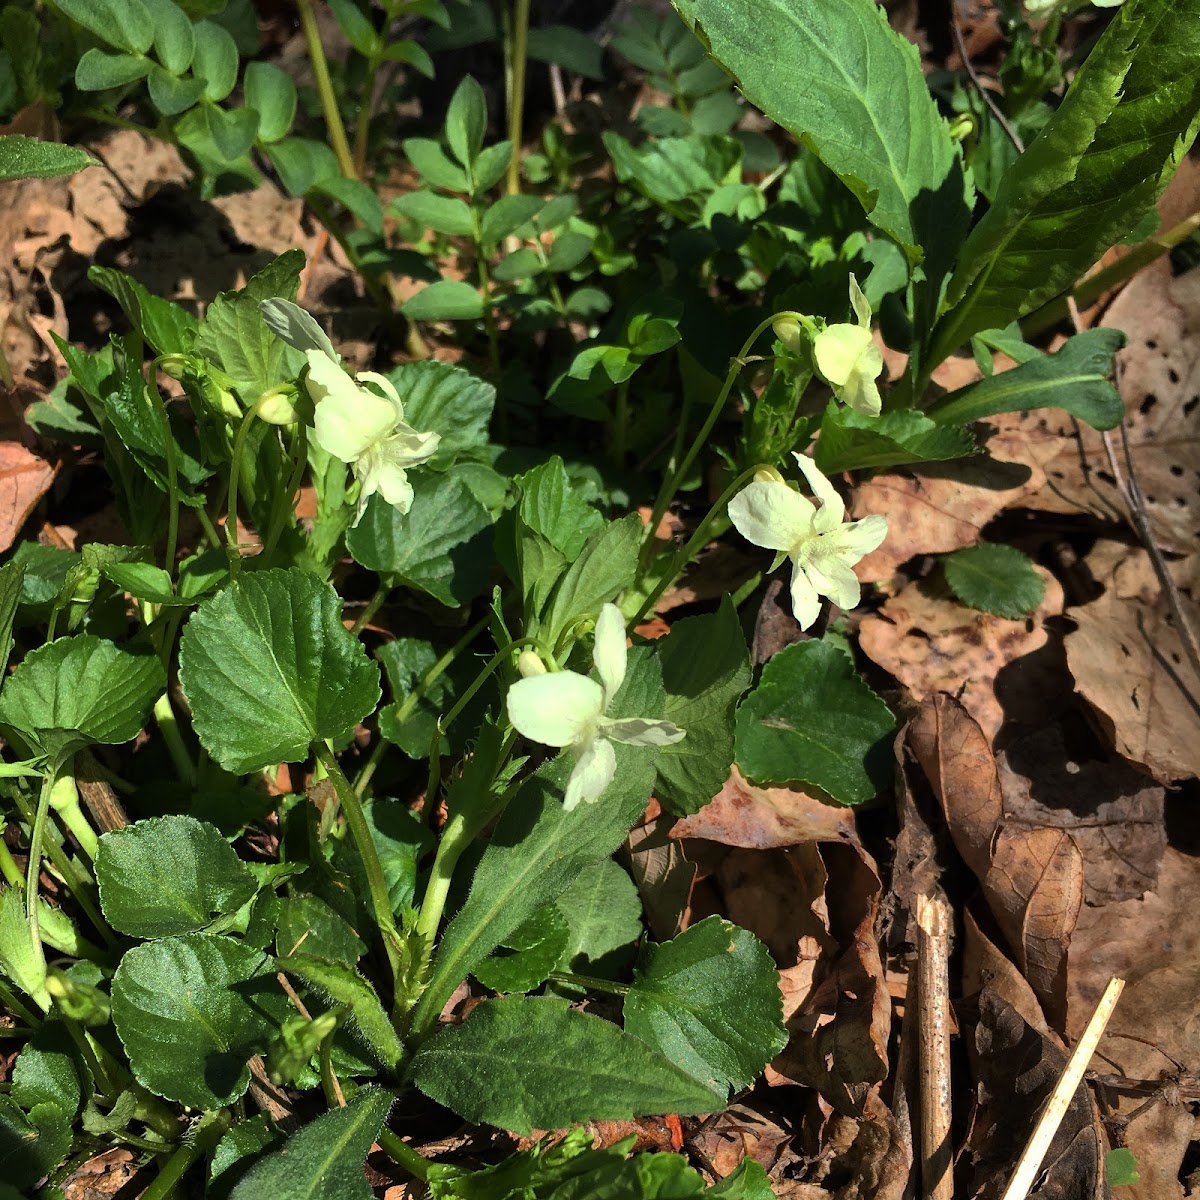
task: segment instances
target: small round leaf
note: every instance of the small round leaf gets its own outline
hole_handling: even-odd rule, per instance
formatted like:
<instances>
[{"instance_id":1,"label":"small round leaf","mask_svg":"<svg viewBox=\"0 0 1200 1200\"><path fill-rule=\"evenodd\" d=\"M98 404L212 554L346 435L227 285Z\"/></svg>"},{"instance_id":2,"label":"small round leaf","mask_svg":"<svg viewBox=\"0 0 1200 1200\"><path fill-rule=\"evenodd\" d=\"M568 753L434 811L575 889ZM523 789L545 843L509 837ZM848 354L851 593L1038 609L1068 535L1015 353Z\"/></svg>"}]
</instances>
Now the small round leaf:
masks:
<instances>
[{"instance_id":1,"label":"small round leaf","mask_svg":"<svg viewBox=\"0 0 1200 1200\"><path fill-rule=\"evenodd\" d=\"M1009 619L1020 619L1037 609L1045 594L1045 583L1028 557L1015 548L1004 544L981 544L949 553L942 561L948 585L957 598L969 607Z\"/></svg>"}]
</instances>

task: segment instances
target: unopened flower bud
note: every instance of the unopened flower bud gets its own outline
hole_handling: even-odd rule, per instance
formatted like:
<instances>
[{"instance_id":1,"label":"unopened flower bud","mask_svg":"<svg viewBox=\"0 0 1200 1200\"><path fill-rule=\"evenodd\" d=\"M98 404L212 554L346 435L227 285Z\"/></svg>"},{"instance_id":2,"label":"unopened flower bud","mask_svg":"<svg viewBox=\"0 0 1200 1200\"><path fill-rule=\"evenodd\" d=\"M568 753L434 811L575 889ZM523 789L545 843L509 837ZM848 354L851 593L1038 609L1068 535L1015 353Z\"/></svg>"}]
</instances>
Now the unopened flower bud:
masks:
<instances>
[{"instance_id":1,"label":"unopened flower bud","mask_svg":"<svg viewBox=\"0 0 1200 1200\"><path fill-rule=\"evenodd\" d=\"M240 420L242 416L242 410L233 394L228 389L220 388L218 392L218 400L221 411L232 420Z\"/></svg>"},{"instance_id":2,"label":"unopened flower bud","mask_svg":"<svg viewBox=\"0 0 1200 1200\"><path fill-rule=\"evenodd\" d=\"M521 676L525 678L546 674L547 669L541 658L531 649L526 648L521 651L518 658L518 670Z\"/></svg>"},{"instance_id":3,"label":"unopened flower bud","mask_svg":"<svg viewBox=\"0 0 1200 1200\"><path fill-rule=\"evenodd\" d=\"M754 478L754 482L767 483L781 483L785 482L781 474L773 468L767 467L763 467L756 471Z\"/></svg>"},{"instance_id":4,"label":"unopened flower bud","mask_svg":"<svg viewBox=\"0 0 1200 1200\"><path fill-rule=\"evenodd\" d=\"M257 415L265 422L275 425L290 425L298 420L297 405L298 393L294 387L283 386L265 394L259 401L257 407Z\"/></svg>"},{"instance_id":5,"label":"unopened flower bud","mask_svg":"<svg viewBox=\"0 0 1200 1200\"><path fill-rule=\"evenodd\" d=\"M800 323L793 318L780 318L773 322L772 328L775 335L789 352L798 353L802 343L803 331Z\"/></svg>"}]
</instances>

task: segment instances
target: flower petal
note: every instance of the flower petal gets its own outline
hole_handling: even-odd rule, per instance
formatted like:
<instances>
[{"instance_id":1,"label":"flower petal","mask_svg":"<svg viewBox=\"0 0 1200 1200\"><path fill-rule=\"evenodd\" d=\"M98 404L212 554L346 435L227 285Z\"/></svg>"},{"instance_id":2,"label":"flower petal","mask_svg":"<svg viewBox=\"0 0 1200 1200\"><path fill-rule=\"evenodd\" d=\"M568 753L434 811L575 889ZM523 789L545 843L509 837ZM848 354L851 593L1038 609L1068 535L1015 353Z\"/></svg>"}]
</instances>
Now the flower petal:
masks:
<instances>
[{"instance_id":1,"label":"flower petal","mask_svg":"<svg viewBox=\"0 0 1200 1200\"><path fill-rule=\"evenodd\" d=\"M839 557L852 566L883 543L888 529L886 518L878 514L872 514L859 520L845 523L838 530L826 535L836 546Z\"/></svg>"},{"instance_id":2,"label":"flower petal","mask_svg":"<svg viewBox=\"0 0 1200 1200\"><path fill-rule=\"evenodd\" d=\"M403 422L404 414L403 405L393 383L386 377L376 372L370 371L358 372L355 378L361 384L367 384L374 385L363 390L381 393L383 397L393 403L395 410L395 423Z\"/></svg>"},{"instance_id":3,"label":"flower petal","mask_svg":"<svg viewBox=\"0 0 1200 1200\"><path fill-rule=\"evenodd\" d=\"M409 512L414 496L412 485L408 481L405 468L388 457L385 444L376 443L355 463L355 474L362 486L360 505L365 505L365 499L376 492L380 493L387 502L403 514Z\"/></svg>"},{"instance_id":4,"label":"flower petal","mask_svg":"<svg viewBox=\"0 0 1200 1200\"><path fill-rule=\"evenodd\" d=\"M882 351L872 342L864 351L841 391L839 398L849 408L864 415L877 416L881 413L881 399L876 379L883 369Z\"/></svg>"},{"instance_id":5,"label":"flower petal","mask_svg":"<svg viewBox=\"0 0 1200 1200\"><path fill-rule=\"evenodd\" d=\"M751 543L765 548L790 552L805 539L813 535L814 506L809 501L782 481L755 481L750 483L728 503L728 513L736 528Z\"/></svg>"},{"instance_id":6,"label":"flower petal","mask_svg":"<svg viewBox=\"0 0 1200 1200\"><path fill-rule=\"evenodd\" d=\"M607 603L602 606L595 625L593 659L603 687L604 695L604 708L606 709L623 682L626 673L627 655L625 624L621 611L615 604Z\"/></svg>"},{"instance_id":7,"label":"flower petal","mask_svg":"<svg viewBox=\"0 0 1200 1200\"><path fill-rule=\"evenodd\" d=\"M395 422L395 409L391 401L359 388L344 372L322 355L309 351L311 366L305 382L315 402L314 428L316 441L322 448L343 462L354 463L371 446L389 433ZM341 376L341 380L332 378L331 374Z\"/></svg>"},{"instance_id":8,"label":"flower petal","mask_svg":"<svg viewBox=\"0 0 1200 1200\"><path fill-rule=\"evenodd\" d=\"M820 510L814 518L813 527L815 533L822 533L841 525L845 514L845 507L841 497L829 479L821 471L812 458L793 451L793 456L814 495L820 502Z\"/></svg>"},{"instance_id":9,"label":"flower petal","mask_svg":"<svg viewBox=\"0 0 1200 1200\"><path fill-rule=\"evenodd\" d=\"M869 303L855 276L851 274L849 278L849 287L850 303L860 326L865 329L870 329L872 313Z\"/></svg>"},{"instance_id":10,"label":"flower petal","mask_svg":"<svg viewBox=\"0 0 1200 1200\"><path fill-rule=\"evenodd\" d=\"M818 593L826 596L843 611L850 611L858 604L861 594L861 586L849 563L837 554L834 548L817 547L815 552L804 560L804 570L809 582Z\"/></svg>"},{"instance_id":11,"label":"flower petal","mask_svg":"<svg viewBox=\"0 0 1200 1200\"><path fill-rule=\"evenodd\" d=\"M668 721L645 718L626 718L611 720L603 720L600 727L603 736L624 744L639 746L664 746L680 742L686 735L686 731Z\"/></svg>"},{"instance_id":12,"label":"flower petal","mask_svg":"<svg viewBox=\"0 0 1200 1200\"><path fill-rule=\"evenodd\" d=\"M573 751L576 755L576 764L568 781L563 806L565 811L571 811L581 803L591 803L597 801L611 783L616 774L616 756L612 744L603 738L593 738L577 749L573 747Z\"/></svg>"},{"instance_id":13,"label":"flower petal","mask_svg":"<svg viewBox=\"0 0 1200 1200\"><path fill-rule=\"evenodd\" d=\"M791 589L791 596L794 616L802 629L806 629L815 623L820 612L820 600L816 590L806 575L804 564L798 561L793 566Z\"/></svg>"},{"instance_id":14,"label":"flower petal","mask_svg":"<svg viewBox=\"0 0 1200 1200\"><path fill-rule=\"evenodd\" d=\"M840 388L846 383L865 348L871 344L871 331L858 325L846 324L835 324L829 326L817 335L813 343L814 360L820 374L829 384Z\"/></svg>"},{"instance_id":15,"label":"flower petal","mask_svg":"<svg viewBox=\"0 0 1200 1200\"><path fill-rule=\"evenodd\" d=\"M546 745L560 747L578 743L592 736L603 709L603 690L595 681L574 672L561 671L519 680L510 687L506 701L509 720L521 735Z\"/></svg>"}]
</instances>

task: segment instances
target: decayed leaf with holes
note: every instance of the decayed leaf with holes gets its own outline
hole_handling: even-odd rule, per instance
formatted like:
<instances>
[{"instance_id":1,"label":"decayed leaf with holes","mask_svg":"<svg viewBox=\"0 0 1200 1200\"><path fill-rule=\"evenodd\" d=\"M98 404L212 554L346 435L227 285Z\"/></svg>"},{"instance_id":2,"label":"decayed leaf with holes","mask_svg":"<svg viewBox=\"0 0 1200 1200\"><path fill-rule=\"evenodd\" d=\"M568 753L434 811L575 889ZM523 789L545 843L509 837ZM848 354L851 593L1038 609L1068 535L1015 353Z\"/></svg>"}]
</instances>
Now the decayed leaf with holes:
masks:
<instances>
[{"instance_id":1,"label":"decayed leaf with holes","mask_svg":"<svg viewBox=\"0 0 1200 1200\"><path fill-rule=\"evenodd\" d=\"M1098 715L1118 752L1143 767L1161 783L1200 775L1200 682L1189 664L1147 554L1140 549L1130 550L1111 567L1111 550L1101 542L1087 561L1099 564L1092 572L1107 589L1096 601L1067 611L1077 628L1066 637L1067 660L1078 689ZM1198 560L1195 556L1172 565L1184 615L1194 632L1200 632Z\"/></svg>"},{"instance_id":2,"label":"decayed leaf with holes","mask_svg":"<svg viewBox=\"0 0 1200 1200\"><path fill-rule=\"evenodd\" d=\"M0 552L8 550L34 507L49 488L55 477L58 466L39 457L19 442L0 442Z\"/></svg>"},{"instance_id":3,"label":"decayed leaf with holes","mask_svg":"<svg viewBox=\"0 0 1200 1200\"><path fill-rule=\"evenodd\" d=\"M1125 330L1131 342L1117 357L1119 387L1125 402L1132 459L1156 542L1165 550L1190 554L1200 538L1200 268L1174 278L1164 269L1141 272L1111 305L1103 324ZM1058 449L1050 460L1041 459L1047 478L1046 488L1028 500L1029 507L1064 513L1091 513L1107 520L1124 520L1126 508L1113 476L1101 434L1084 426L1077 426L1052 409L1024 416L1020 427L1035 434L1040 444L1058 438ZM1110 435L1123 477L1126 469L1119 431Z\"/></svg>"},{"instance_id":4,"label":"decayed leaf with holes","mask_svg":"<svg viewBox=\"0 0 1200 1200\"><path fill-rule=\"evenodd\" d=\"M1064 689L1055 636L1045 626L1046 619L1063 612L1063 590L1057 580L1041 567L1036 568L1046 583L1046 593L1037 610L1027 618L1013 621L972 610L956 602L945 589L927 581L908 585L876 614L865 617L860 626L860 647L870 658L897 678L918 701L939 691L956 694L991 739L998 731L1008 712L1025 720L1036 720Z\"/></svg>"}]
</instances>

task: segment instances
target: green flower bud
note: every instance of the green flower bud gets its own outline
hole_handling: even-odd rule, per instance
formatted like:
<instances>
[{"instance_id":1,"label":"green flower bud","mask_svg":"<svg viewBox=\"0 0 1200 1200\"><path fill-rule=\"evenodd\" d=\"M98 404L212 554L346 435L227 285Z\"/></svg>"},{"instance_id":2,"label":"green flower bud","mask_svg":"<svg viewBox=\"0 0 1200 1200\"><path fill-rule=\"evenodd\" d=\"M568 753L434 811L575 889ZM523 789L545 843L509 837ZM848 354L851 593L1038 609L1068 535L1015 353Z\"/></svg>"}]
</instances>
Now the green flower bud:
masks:
<instances>
[{"instance_id":1,"label":"green flower bud","mask_svg":"<svg viewBox=\"0 0 1200 1200\"><path fill-rule=\"evenodd\" d=\"M803 330L799 322L793 318L780 318L773 322L772 328L775 335L788 351L792 353L798 353L802 344Z\"/></svg>"}]
</instances>

